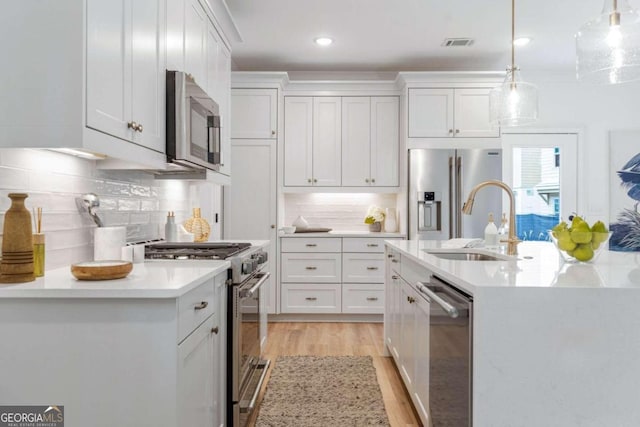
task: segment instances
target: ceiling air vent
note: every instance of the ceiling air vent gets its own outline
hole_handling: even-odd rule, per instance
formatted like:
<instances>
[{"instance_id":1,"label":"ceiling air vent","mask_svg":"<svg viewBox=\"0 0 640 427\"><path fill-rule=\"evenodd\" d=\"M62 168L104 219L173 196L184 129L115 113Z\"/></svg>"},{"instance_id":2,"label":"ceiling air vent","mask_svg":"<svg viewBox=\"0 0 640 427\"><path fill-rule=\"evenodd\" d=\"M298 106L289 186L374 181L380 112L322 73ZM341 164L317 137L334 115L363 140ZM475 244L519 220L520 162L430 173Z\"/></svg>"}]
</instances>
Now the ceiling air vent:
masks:
<instances>
[{"instance_id":1,"label":"ceiling air vent","mask_svg":"<svg viewBox=\"0 0 640 427\"><path fill-rule=\"evenodd\" d=\"M447 47L453 47L470 46L473 44L474 40L470 38L446 38L443 43L442 46Z\"/></svg>"}]
</instances>

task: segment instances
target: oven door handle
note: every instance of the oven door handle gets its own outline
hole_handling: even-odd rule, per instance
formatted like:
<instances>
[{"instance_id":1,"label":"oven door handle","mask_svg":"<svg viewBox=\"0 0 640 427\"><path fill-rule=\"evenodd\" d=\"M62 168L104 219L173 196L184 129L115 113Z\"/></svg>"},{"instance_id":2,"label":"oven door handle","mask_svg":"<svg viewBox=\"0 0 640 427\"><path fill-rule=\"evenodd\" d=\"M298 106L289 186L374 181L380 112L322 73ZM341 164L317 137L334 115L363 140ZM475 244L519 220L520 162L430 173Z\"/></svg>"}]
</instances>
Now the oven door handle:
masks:
<instances>
[{"instance_id":1,"label":"oven door handle","mask_svg":"<svg viewBox=\"0 0 640 427\"><path fill-rule=\"evenodd\" d=\"M270 272L264 272L258 274L262 276L258 282L247 291L243 292L242 297L243 298L249 297L253 295L262 285L270 276Z\"/></svg>"},{"instance_id":2,"label":"oven door handle","mask_svg":"<svg viewBox=\"0 0 640 427\"><path fill-rule=\"evenodd\" d=\"M452 305L447 302L430 289L428 288L426 284L421 282L417 282L416 286L419 291L434 301L444 309L451 318L458 318L459 314L458 310Z\"/></svg>"}]
</instances>

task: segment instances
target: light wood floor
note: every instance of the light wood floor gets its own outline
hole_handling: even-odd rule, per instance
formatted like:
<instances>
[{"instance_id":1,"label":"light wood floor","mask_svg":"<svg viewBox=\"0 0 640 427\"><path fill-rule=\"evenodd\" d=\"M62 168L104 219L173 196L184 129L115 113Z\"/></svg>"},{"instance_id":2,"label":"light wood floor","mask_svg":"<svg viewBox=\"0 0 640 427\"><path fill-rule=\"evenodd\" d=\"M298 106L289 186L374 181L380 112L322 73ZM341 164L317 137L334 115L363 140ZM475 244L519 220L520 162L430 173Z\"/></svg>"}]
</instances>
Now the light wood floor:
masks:
<instances>
[{"instance_id":1,"label":"light wood floor","mask_svg":"<svg viewBox=\"0 0 640 427\"><path fill-rule=\"evenodd\" d=\"M280 355L309 355L326 356L339 355L372 356L387 413L392 427L409 426L417 426L421 425L416 415L392 358L384 356L383 343L383 325L379 323L270 323L268 331L268 342L265 351L265 357L273 361ZM255 423L256 411L249 423L250 427ZM264 392L264 388L257 401L261 402Z\"/></svg>"}]
</instances>

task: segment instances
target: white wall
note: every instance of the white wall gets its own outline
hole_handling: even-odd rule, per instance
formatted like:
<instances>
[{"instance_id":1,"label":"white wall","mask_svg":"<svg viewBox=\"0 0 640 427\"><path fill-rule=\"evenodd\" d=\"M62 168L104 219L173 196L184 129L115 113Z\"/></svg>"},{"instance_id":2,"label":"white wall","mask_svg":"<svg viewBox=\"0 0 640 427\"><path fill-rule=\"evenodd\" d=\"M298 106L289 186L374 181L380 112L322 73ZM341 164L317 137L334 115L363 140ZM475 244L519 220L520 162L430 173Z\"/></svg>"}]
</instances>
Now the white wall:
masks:
<instances>
[{"instance_id":1,"label":"white wall","mask_svg":"<svg viewBox=\"0 0 640 427\"><path fill-rule=\"evenodd\" d=\"M354 193L289 193L284 195L284 225L290 225L300 215L306 219L311 227L328 227L338 231L368 231L368 225L363 222L369 206L374 205L384 208L396 208L396 194Z\"/></svg>"},{"instance_id":2,"label":"white wall","mask_svg":"<svg viewBox=\"0 0 640 427\"><path fill-rule=\"evenodd\" d=\"M191 209L203 203L203 217L210 221L214 212L219 210L214 198L201 196L219 191L216 185L209 183L169 180L154 180L152 174L138 171L106 171L97 169L96 162L45 150L21 149L0 149L0 231L4 224L4 212L10 207L10 200L6 194L14 192L25 192L29 195L25 203L28 208L43 207L42 229L46 239L46 269L62 267L76 262L93 259L93 221L79 213L74 199L83 193L94 192L99 196L101 205L98 211L106 226L123 225L127 227L127 241L149 240L163 237L167 211L172 210L176 212L176 222L181 222L191 216ZM213 231L219 228L212 224Z\"/></svg>"},{"instance_id":3,"label":"white wall","mask_svg":"<svg viewBox=\"0 0 640 427\"><path fill-rule=\"evenodd\" d=\"M541 71L527 71L523 78L539 87L539 109L540 119L535 128L550 128L557 129L568 128L583 130L578 148L578 211L593 221L599 219L609 222L609 152L608 131L613 130L640 129L640 83L633 83L611 86L596 86L577 83L574 71L564 73ZM638 150L640 153L640 141L638 141Z\"/></svg>"}]
</instances>

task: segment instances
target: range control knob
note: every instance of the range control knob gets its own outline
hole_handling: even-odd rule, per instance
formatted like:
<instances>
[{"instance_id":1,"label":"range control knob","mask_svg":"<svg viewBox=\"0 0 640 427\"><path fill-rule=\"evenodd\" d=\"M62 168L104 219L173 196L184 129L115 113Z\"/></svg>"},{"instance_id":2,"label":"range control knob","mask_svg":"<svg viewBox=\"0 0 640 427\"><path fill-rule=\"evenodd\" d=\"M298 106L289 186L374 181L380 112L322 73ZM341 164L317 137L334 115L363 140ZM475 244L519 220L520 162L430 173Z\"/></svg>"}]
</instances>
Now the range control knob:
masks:
<instances>
[{"instance_id":1,"label":"range control knob","mask_svg":"<svg viewBox=\"0 0 640 427\"><path fill-rule=\"evenodd\" d=\"M242 274L249 274L253 272L254 270L254 264L251 260L247 260L242 262Z\"/></svg>"}]
</instances>

